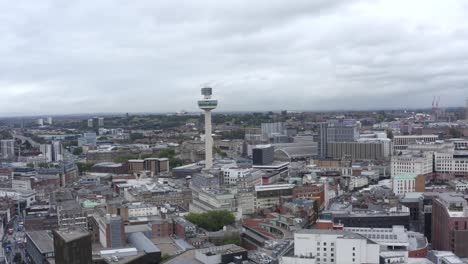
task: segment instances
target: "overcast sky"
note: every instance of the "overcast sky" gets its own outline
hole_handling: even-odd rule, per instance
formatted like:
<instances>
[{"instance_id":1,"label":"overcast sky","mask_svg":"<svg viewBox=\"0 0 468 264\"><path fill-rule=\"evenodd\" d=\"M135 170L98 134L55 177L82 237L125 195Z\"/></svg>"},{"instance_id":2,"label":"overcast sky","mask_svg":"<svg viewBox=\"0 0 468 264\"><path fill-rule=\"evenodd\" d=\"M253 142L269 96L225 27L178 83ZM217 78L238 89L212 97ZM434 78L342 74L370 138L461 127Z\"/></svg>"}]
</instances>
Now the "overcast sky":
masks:
<instances>
[{"instance_id":1,"label":"overcast sky","mask_svg":"<svg viewBox=\"0 0 468 264\"><path fill-rule=\"evenodd\" d=\"M219 111L244 110L314 110L430 107L433 96L440 96L440 106L462 106L468 97L468 1L436 0L361 0L255 0L171 1L144 0L132 1L106 0L66 1L38 0L22 1L0 0L0 115L108 112L162 112L197 109L196 104L202 85L211 85L219 102Z\"/></svg>"}]
</instances>

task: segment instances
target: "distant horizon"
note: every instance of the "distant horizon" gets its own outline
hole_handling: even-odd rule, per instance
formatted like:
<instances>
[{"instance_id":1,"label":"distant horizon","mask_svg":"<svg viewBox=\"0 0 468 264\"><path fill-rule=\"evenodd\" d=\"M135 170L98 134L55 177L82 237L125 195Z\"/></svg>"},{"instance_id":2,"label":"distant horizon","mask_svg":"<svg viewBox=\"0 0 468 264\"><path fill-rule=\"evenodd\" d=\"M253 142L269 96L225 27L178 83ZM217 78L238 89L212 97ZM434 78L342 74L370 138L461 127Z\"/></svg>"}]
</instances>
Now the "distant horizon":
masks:
<instances>
[{"instance_id":1,"label":"distant horizon","mask_svg":"<svg viewBox=\"0 0 468 264\"><path fill-rule=\"evenodd\" d=\"M429 111L433 109L431 108L383 108L381 109L347 109L325 110L294 110L290 109L272 110L246 110L242 111L214 110L213 113L214 115L219 114L231 114L254 113L265 113L272 112L279 113L282 111L294 112L307 113L329 113L360 112L368 112L391 111L409 111L411 112L417 110ZM129 114L130 115L169 115L167 114L175 115L180 111L169 111L167 112L92 112L78 113L56 114L38 114L32 115L22 114L0 115L0 119L5 118L36 118L59 117L70 117L77 116L75 117L113 116L117 116ZM451 106L449 107L438 107L441 109L464 109L464 106ZM185 111L189 114L194 115L198 114L201 115L204 113L200 110L193 111Z\"/></svg>"}]
</instances>

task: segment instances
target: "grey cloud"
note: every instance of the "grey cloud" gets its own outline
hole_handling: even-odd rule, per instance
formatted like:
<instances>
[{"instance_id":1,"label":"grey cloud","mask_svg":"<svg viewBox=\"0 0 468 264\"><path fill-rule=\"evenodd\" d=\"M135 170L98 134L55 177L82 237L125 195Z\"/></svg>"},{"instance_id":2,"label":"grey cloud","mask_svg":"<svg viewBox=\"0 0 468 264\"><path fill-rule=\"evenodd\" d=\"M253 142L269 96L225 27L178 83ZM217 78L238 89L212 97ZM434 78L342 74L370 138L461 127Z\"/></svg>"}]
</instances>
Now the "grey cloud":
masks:
<instances>
[{"instance_id":1,"label":"grey cloud","mask_svg":"<svg viewBox=\"0 0 468 264\"><path fill-rule=\"evenodd\" d=\"M433 96L441 96L443 106L462 105L468 90L468 11L463 0L440 4L438 0L426 1L383 0L375 1L341 0L253 1L86 1L0 1L0 9L10 11L0 14L0 115L11 113L139 112L161 111L195 110L200 87L205 84L213 85L215 95L220 101L219 110L265 110L294 109L301 110L368 109L386 107L429 107Z\"/></svg>"}]
</instances>

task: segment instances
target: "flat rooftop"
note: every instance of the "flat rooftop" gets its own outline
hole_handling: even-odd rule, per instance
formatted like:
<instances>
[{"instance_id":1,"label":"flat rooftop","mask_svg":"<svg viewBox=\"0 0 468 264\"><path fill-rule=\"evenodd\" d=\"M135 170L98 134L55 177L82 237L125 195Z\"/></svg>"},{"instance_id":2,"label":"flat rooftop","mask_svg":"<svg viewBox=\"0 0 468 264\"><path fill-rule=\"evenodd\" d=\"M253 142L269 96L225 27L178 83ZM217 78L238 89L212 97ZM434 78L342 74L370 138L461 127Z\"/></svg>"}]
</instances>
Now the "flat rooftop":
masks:
<instances>
[{"instance_id":1,"label":"flat rooftop","mask_svg":"<svg viewBox=\"0 0 468 264\"><path fill-rule=\"evenodd\" d=\"M34 231L26 232L26 234L33 243L39 250L42 254L44 254L54 252L54 246L52 234L50 231L40 230L42 231Z\"/></svg>"},{"instance_id":2,"label":"flat rooftop","mask_svg":"<svg viewBox=\"0 0 468 264\"><path fill-rule=\"evenodd\" d=\"M67 242L71 241L85 237L89 235L89 232L83 229L69 229L65 230L57 230L56 233L63 239Z\"/></svg>"},{"instance_id":3,"label":"flat rooftop","mask_svg":"<svg viewBox=\"0 0 468 264\"><path fill-rule=\"evenodd\" d=\"M341 238L352 239L363 239L373 244L377 244L376 243L359 234L344 230L332 230L312 229L301 229L303 230L299 230L294 234L308 234L329 235L335 235L343 237Z\"/></svg>"},{"instance_id":4,"label":"flat rooftop","mask_svg":"<svg viewBox=\"0 0 468 264\"><path fill-rule=\"evenodd\" d=\"M243 252L248 250L234 244L229 244L229 245L214 247L199 249L198 251L203 254L207 255L214 254L233 254Z\"/></svg>"}]
</instances>

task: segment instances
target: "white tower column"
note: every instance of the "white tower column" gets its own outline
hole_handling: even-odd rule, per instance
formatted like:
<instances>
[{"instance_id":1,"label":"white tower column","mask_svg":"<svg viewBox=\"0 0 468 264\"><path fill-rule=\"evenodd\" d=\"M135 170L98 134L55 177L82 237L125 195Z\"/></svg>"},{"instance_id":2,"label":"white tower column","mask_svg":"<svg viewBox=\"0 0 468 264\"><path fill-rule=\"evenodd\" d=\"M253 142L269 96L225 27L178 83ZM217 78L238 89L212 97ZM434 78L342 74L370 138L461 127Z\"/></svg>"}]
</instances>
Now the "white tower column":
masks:
<instances>
[{"instance_id":1,"label":"white tower column","mask_svg":"<svg viewBox=\"0 0 468 264\"><path fill-rule=\"evenodd\" d=\"M202 94L204 99L198 101L199 108L203 110L205 115L205 169L208 170L212 168L213 164L213 155L212 151L213 145L212 132L212 128L211 111L215 109L218 103L217 100L211 98L212 92L212 88L206 87L201 89Z\"/></svg>"},{"instance_id":2,"label":"white tower column","mask_svg":"<svg viewBox=\"0 0 468 264\"><path fill-rule=\"evenodd\" d=\"M213 164L213 155L212 151L213 147L212 130L211 111L207 110L205 110L205 169L211 169L211 168Z\"/></svg>"}]
</instances>

